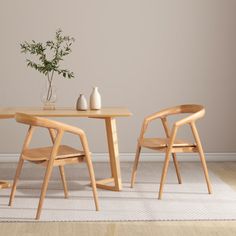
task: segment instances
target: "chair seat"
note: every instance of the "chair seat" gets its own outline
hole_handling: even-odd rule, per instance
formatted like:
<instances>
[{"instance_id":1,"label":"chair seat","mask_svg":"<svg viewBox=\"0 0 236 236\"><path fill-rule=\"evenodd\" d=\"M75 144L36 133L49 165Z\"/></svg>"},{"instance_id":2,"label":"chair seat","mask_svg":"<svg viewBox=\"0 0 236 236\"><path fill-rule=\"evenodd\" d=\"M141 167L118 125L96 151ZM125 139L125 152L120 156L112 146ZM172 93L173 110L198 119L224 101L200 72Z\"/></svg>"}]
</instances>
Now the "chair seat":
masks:
<instances>
[{"instance_id":1,"label":"chair seat","mask_svg":"<svg viewBox=\"0 0 236 236\"><path fill-rule=\"evenodd\" d=\"M49 147L45 147L29 149L24 151L23 153L23 157L25 160L34 161L40 161L49 160L52 151L52 147L51 146ZM84 152L71 147L66 145L61 145L58 150L58 151L57 155L55 159L62 159L79 156L84 156Z\"/></svg>"},{"instance_id":2,"label":"chair seat","mask_svg":"<svg viewBox=\"0 0 236 236\"><path fill-rule=\"evenodd\" d=\"M147 148L166 148L168 146L169 140L168 138L144 138L140 141L140 145ZM184 140L179 139L175 140L173 147L195 147L196 145L185 140Z\"/></svg>"},{"instance_id":3,"label":"chair seat","mask_svg":"<svg viewBox=\"0 0 236 236\"><path fill-rule=\"evenodd\" d=\"M11 187L11 184L7 182L3 181L0 181L0 189L7 188Z\"/></svg>"}]
</instances>

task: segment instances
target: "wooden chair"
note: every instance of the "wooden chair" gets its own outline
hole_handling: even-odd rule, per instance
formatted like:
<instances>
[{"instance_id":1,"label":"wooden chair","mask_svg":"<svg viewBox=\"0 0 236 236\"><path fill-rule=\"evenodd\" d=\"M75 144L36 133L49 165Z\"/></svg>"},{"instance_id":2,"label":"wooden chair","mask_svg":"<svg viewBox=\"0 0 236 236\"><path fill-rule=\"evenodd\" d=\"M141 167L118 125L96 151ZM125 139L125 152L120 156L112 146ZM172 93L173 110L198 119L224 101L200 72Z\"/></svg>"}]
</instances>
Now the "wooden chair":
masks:
<instances>
[{"instance_id":1,"label":"wooden chair","mask_svg":"<svg viewBox=\"0 0 236 236\"><path fill-rule=\"evenodd\" d=\"M170 155L172 155L175 168L179 184L183 183L182 182L176 157L176 152L195 152L199 153L201 162L204 172L209 194L213 193L212 192L211 184L209 178L206 162L202 146L198 132L195 123L198 119L203 117L205 113L204 107L200 105L181 105L175 107L169 108L153 114L145 118L143 123L137 145L136 155L133 167L131 182L131 187L133 187L135 181L137 168L141 150L142 147L152 149L161 152L165 152L165 159L161 179L158 199L162 199L163 187L165 182L170 159ZM144 135L150 122L158 118L160 118L163 125L166 136L165 138L145 138ZM196 143L192 143L182 140L176 139L176 135L179 128L184 125L190 125L193 136ZM171 129L169 129L167 118L169 116L183 113L190 113L189 115L182 119L174 123Z\"/></svg>"},{"instance_id":2,"label":"wooden chair","mask_svg":"<svg viewBox=\"0 0 236 236\"><path fill-rule=\"evenodd\" d=\"M59 166L61 176L63 184L65 197L66 199L68 197L68 193L64 170L64 165L69 164L79 163L85 161L87 164L90 177L95 205L97 211L99 210L97 193L94 172L92 163L88 144L86 136L83 130L75 127L58 122L39 117L35 117L27 114L17 113L15 116L16 121L22 123L29 125L29 128L24 142L23 147L18 164L13 184L9 202L9 206L11 206L13 202L16 189L16 185L20 175L23 164L25 160L29 161L35 164L40 164L46 167L45 177L42 185L40 198L37 211L36 217L37 221L40 217L44 199L46 194L47 189L49 180L54 166ZM29 149L29 145L31 141L33 133L36 127L40 127L47 128L49 132L53 145L49 147L43 147L39 148ZM68 132L79 136L83 149L83 151L81 151L65 145L61 145L61 142L64 132Z\"/></svg>"}]
</instances>

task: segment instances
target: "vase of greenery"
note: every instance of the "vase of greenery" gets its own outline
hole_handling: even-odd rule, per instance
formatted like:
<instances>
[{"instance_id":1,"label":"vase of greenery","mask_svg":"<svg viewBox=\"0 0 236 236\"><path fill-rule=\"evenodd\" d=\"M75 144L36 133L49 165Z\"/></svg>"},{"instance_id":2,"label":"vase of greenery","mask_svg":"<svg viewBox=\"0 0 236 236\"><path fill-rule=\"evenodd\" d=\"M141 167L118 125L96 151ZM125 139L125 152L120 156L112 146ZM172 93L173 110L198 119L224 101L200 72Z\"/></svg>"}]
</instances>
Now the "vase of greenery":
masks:
<instances>
[{"instance_id":1,"label":"vase of greenery","mask_svg":"<svg viewBox=\"0 0 236 236\"><path fill-rule=\"evenodd\" d=\"M43 109L55 109L56 95L56 90L54 84L54 75L56 74L60 75L65 78L69 79L74 78L74 73L66 69L62 68L60 64L64 59L65 56L71 53L71 49L72 43L76 40L72 37L68 36L62 36L62 30L58 29L55 36L54 40L48 41L44 43L38 42L34 40L20 44L21 48L21 52L26 54L29 53L35 57L36 61L26 58L27 66L33 68L46 76L46 84L41 94L41 99L43 103Z\"/></svg>"}]
</instances>

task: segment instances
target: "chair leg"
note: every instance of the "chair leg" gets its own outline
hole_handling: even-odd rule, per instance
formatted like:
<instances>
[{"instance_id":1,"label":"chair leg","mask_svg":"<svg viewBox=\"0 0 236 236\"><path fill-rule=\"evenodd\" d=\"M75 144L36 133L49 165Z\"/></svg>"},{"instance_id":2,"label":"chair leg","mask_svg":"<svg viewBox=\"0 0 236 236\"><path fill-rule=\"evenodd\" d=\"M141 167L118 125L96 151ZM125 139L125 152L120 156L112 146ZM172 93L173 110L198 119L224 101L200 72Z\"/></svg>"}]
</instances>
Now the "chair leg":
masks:
<instances>
[{"instance_id":1,"label":"chair leg","mask_svg":"<svg viewBox=\"0 0 236 236\"><path fill-rule=\"evenodd\" d=\"M163 168L162 173L160 184L159 191L158 199L161 200L162 198L163 189L166 178L168 168L170 159L170 153L171 152L167 151L164 164Z\"/></svg>"},{"instance_id":2,"label":"chair leg","mask_svg":"<svg viewBox=\"0 0 236 236\"><path fill-rule=\"evenodd\" d=\"M90 156L91 155L86 155L86 162L88 167L90 178L91 183L92 187L94 200L96 209L96 211L99 211L99 207L98 200L97 190L95 176L93 167L92 162Z\"/></svg>"},{"instance_id":3,"label":"chair leg","mask_svg":"<svg viewBox=\"0 0 236 236\"><path fill-rule=\"evenodd\" d=\"M138 165L139 159L140 157L141 147L138 143L137 147L135 159L133 166L131 181L131 188L133 188L135 182Z\"/></svg>"},{"instance_id":4,"label":"chair leg","mask_svg":"<svg viewBox=\"0 0 236 236\"><path fill-rule=\"evenodd\" d=\"M39 220L40 218L43 202L45 197L48 185L49 179L50 179L53 167L53 163L49 162L46 169L43 185L42 185L40 198L37 211L36 216L36 220Z\"/></svg>"},{"instance_id":5,"label":"chair leg","mask_svg":"<svg viewBox=\"0 0 236 236\"><path fill-rule=\"evenodd\" d=\"M10 197L9 202L9 206L12 206L13 203L16 190L17 181L18 181L22 168L24 161L24 160L21 156L20 159L18 163L14 179L12 188Z\"/></svg>"},{"instance_id":6,"label":"chair leg","mask_svg":"<svg viewBox=\"0 0 236 236\"><path fill-rule=\"evenodd\" d=\"M201 162L203 168L206 181L208 190L208 193L211 194L212 192L211 182L210 181L208 171L206 162L205 157L201 143L200 139L195 123L191 123L191 128L197 145L198 149Z\"/></svg>"},{"instance_id":7,"label":"chair leg","mask_svg":"<svg viewBox=\"0 0 236 236\"><path fill-rule=\"evenodd\" d=\"M59 166L59 169L62 182L64 191L64 194L65 198L68 198L68 191L67 184L65 176L65 173L64 166Z\"/></svg>"},{"instance_id":8,"label":"chair leg","mask_svg":"<svg viewBox=\"0 0 236 236\"><path fill-rule=\"evenodd\" d=\"M176 155L176 153L172 153L172 156L175 168L178 181L179 184L182 184L182 181L180 173L179 166Z\"/></svg>"},{"instance_id":9,"label":"chair leg","mask_svg":"<svg viewBox=\"0 0 236 236\"><path fill-rule=\"evenodd\" d=\"M210 194L212 193L212 189L210 181L207 167L204 153L201 151L199 151L200 159L201 159L201 163L203 168L206 181L208 190L209 195Z\"/></svg>"}]
</instances>

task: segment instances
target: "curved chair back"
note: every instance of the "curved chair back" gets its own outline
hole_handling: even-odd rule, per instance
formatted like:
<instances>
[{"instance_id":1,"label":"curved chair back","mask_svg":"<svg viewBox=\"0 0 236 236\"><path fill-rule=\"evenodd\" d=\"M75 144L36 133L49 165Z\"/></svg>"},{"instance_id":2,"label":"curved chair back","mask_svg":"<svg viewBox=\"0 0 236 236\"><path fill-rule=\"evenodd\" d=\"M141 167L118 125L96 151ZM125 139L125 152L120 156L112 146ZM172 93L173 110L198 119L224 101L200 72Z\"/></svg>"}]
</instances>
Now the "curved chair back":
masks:
<instances>
[{"instance_id":1,"label":"curved chair back","mask_svg":"<svg viewBox=\"0 0 236 236\"><path fill-rule=\"evenodd\" d=\"M184 105L181 105L167 109L169 110L169 114L167 115L171 115L185 113L190 113L190 114L194 113L195 115L195 119L197 119L203 117L205 114L205 109L202 105L194 104L188 104Z\"/></svg>"},{"instance_id":2,"label":"curved chair back","mask_svg":"<svg viewBox=\"0 0 236 236\"><path fill-rule=\"evenodd\" d=\"M47 128L60 129L62 126L63 125L59 122L47 119L42 117L38 117L23 113L16 113L15 118L15 119L17 122L33 126L37 126Z\"/></svg>"},{"instance_id":3,"label":"curved chair back","mask_svg":"<svg viewBox=\"0 0 236 236\"><path fill-rule=\"evenodd\" d=\"M193 122L198 119L203 117L205 114L205 109L202 105L194 104L184 104L186 105L181 105L165 109L148 116L145 118L144 123L147 123L158 118L164 119L169 116L172 115L187 113L191 114L181 120L178 121L174 124L179 125L181 125L185 123L188 123Z\"/></svg>"}]
</instances>

